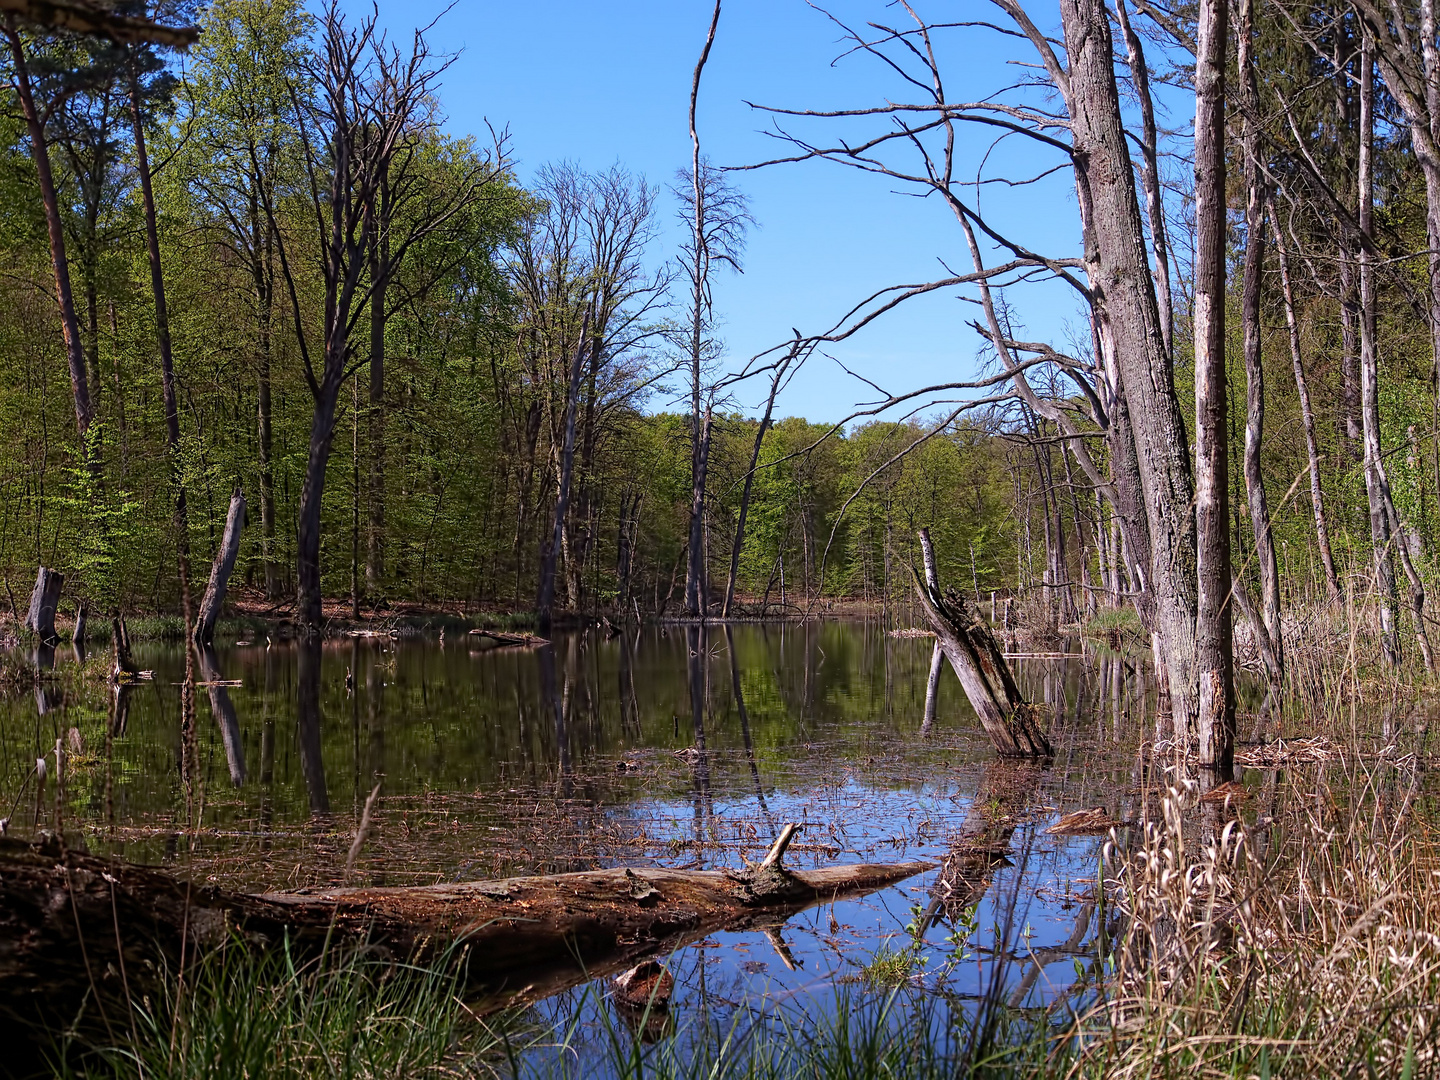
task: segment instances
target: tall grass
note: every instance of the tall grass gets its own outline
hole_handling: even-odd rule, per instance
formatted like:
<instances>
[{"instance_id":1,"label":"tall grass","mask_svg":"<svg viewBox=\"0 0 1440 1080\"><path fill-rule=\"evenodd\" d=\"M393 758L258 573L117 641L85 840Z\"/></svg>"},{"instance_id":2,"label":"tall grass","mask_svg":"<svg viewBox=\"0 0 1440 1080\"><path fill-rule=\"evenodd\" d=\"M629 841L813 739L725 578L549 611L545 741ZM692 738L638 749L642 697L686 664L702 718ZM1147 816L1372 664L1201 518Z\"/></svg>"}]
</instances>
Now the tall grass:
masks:
<instances>
[{"instance_id":1,"label":"tall grass","mask_svg":"<svg viewBox=\"0 0 1440 1080\"><path fill-rule=\"evenodd\" d=\"M165 978L154 994L136 994L125 1016L110 1021L118 1038L112 1041L68 1035L55 1038L53 1058L56 1076L102 1076L156 1080L329 1077L338 1080L375 1080L392 1077L493 1076L504 1063L514 1032L476 1018L463 1002L463 962L445 961L430 967L399 965L349 949L303 963L284 948L259 957L242 948L230 948L210 955L184 980Z\"/></svg>"}]
</instances>

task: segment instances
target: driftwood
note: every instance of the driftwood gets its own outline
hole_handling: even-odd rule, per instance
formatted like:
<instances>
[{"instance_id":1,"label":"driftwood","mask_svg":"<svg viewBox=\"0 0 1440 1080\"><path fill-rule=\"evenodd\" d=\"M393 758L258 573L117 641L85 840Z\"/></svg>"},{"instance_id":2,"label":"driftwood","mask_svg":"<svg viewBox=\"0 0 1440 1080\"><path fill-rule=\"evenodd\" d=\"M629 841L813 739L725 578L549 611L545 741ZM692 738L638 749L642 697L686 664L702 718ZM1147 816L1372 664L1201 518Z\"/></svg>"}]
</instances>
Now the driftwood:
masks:
<instances>
[{"instance_id":1,"label":"driftwood","mask_svg":"<svg viewBox=\"0 0 1440 1080\"><path fill-rule=\"evenodd\" d=\"M67 850L53 838L39 845L0 838L0 1023L70 1015L85 998L116 1000L127 977L132 994L156 960L173 972L181 962L234 942L260 949L287 941L293 950L312 951L349 941L398 959L432 956L454 943L466 946L467 975L498 1008L621 970L650 955L726 928L770 923L820 901L883 887L932 867L933 863L861 864L791 872L780 861L796 827L788 825L765 861L742 872L619 868L600 871L405 888L341 888L289 893L243 894L179 880L166 872Z\"/></svg>"},{"instance_id":2,"label":"driftwood","mask_svg":"<svg viewBox=\"0 0 1440 1080\"><path fill-rule=\"evenodd\" d=\"M1038 725L1038 709L1022 697L997 640L978 612L971 612L962 596L953 590L942 593L928 529L918 530L924 562L924 577L914 571L917 592L937 640L997 752L1004 757L1046 758L1052 756L1051 746Z\"/></svg>"},{"instance_id":3,"label":"driftwood","mask_svg":"<svg viewBox=\"0 0 1440 1080\"><path fill-rule=\"evenodd\" d=\"M44 642L52 642L58 639L55 627L55 618L65 578L63 574L55 570L41 566L38 571L29 606L23 625L34 633Z\"/></svg>"},{"instance_id":4,"label":"driftwood","mask_svg":"<svg viewBox=\"0 0 1440 1080\"><path fill-rule=\"evenodd\" d=\"M239 552L241 536L246 520L246 501L241 488L237 485L231 497L221 541L216 553L209 581L201 602L193 634L195 642L203 647L213 641L215 627L223 607L230 577Z\"/></svg>"},{"instance_id":5,"label":"driftwood","mask_svg":"<svg viewBox=\"0 0 1440 1080\"><path fill-rule=\"evenodd\" d=\"M477 628L469 631L469 636L496 647L514 647L537 648L551 644L550 639L528 633L507 633Z\"/></svg>"}]
</instances>

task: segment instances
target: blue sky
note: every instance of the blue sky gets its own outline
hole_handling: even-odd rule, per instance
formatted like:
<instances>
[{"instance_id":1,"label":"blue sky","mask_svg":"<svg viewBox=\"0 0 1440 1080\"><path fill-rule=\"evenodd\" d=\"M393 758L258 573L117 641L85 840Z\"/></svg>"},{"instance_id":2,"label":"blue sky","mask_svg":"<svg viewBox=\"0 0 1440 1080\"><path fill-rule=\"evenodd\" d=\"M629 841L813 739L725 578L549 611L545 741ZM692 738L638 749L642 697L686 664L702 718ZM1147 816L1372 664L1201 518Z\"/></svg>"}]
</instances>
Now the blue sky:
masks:
<instances>
[{"instance_id":1,"label":"blue sky","mask_svg":"<svg viewBox=\"0 0 1440 1080\"><path fill-rule=\"evenodd\" d=\"M485 121L509 130L522 181L543 163L567 158L592 169L618 162L665 186L690 158L686 113L690 80L711 12L708 0L529 0L525 4L459 0L431 35L437 47L461 52L446 75L442 99L452 132L483 133ZM892 182L819 161L736 174L759 225L751 234L743 274L717 281L716 299L731 364L790 337L792 326L807 334L827 327L866 294L888 285L945 276L942 259L961 273L970 268L962 234L941 204L893 192ZM894 75L864 56L831 65L843 48L840 29L802 0L727 0L702 89L699 125L704 149L718 165L751 164L783 153L784 146L762 133L771 121L746 101L795 108L830 109L916 99ZM917 300L831 351L838 360L892 392L975 376L977 339L963 324L979 312L950 291ZM1074 254L1077 230L1070 177L1066 174L1030 187L1006 190L989 186L982 198L1001 226L1051 254ZM950 98L975 100L1027 74L1005 60L1026 57L1021 47L982 30L952 37L945 60ZM876 393L817 355L779 401L780 414L835 421ZM1011 299L1028 336L1063 341L1079 321L1073 296L1057 285L1016 290ZM381 23L401 35L441 14L443 0L380 0ZM840 0L831 10L854 25L903 17L903 11L876 0ZM988 173L1032 170L1043 158L1014 138L992 155ZM968 15L951 2L934 8L943 19L989 17L996 10L975 0ZM973 173L991 138L976 131L964 151ZM751 410L765 391L758 382L739 388L735 405ZM670 202L666 209L668 256L681 236Z\"/></svg>"}]
</instances>

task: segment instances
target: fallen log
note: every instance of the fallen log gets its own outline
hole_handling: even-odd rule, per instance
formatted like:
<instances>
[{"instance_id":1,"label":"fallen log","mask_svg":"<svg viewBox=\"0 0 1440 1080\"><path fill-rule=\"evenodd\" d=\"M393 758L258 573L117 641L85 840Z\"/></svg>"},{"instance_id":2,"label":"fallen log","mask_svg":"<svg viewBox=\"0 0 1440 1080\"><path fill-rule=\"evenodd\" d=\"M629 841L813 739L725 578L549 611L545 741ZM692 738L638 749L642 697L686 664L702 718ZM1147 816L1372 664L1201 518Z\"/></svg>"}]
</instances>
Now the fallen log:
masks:
<instances>
[{"instance_id":1,"label":"fallen log","mask_svg":"<svg viewBox=\"0 0 1440 1080\"><path fill-rule=\"evenodd\" d=\"M960 681L969 700L997 752L1003 757L1046 758L1052 756L1051 746L1038 725L1039 710L1022 696L998 642L978 612L970 612L963 598L953 590L941 592L932 544L926 528L918 531L924 563L924 576L913 570L917 592L940 647Z\"/></svg>"},{"instance_id":2,"label":"fallen log","mask_svg":"<svg viewBox=\"0 0 1440 1080\"><path fill-rule=\"evenodd\" d=\"M476 628L469 631L468 636L476 638L483 642L487 642L496 647L520 647L537 648L551 644L549 639L529 633L514 634Z\"/></svg>"},{"instance_id":3,"label":"fallen log","mask_svg":"<svg viewBox=\"0 0 1440 1080\"><path fill-rule=\"evenodd\" d=\"M465 947L468 980L490 992L496 1006L527 1000L633 964L640 958L734 925L772 922L815 903L881 888L932 867L932 863L864 864L791 871L781 861L796 827L788 825L765 861L741 872L635 868L415 887L325 889L249 895L181 880L163 871L81 853L52 838L37 845L0 837L0 1023L70 1016L85 999L118 1000L127 977L132 995L145 972L172 971L215 949L243 944L259 950L286 942L293 951L312 952L349 942L394 959L424 960L457 943Z\"/></svg>"}]
</instances>

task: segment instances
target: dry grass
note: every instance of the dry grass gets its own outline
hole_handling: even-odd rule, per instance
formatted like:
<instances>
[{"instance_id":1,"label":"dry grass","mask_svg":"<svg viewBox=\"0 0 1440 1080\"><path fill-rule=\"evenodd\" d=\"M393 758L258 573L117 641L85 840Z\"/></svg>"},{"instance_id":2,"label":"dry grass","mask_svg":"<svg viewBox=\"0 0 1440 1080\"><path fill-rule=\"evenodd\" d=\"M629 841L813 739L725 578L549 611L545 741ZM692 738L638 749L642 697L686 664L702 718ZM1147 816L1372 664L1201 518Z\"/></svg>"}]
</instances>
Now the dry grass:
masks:
<instances>
[{"instance_id":1,"label":"dry grass","mask_svg":"<svg viewBox=\"0 0 1440 1080\"><path fill-rule=\"evenodd\" d=\"M1374 766L1312 767L1251 824L1202 804L1199 784L1175 772L1157 818L1144 823L1128 846L1114 840L1107 848L1107 886L1128 927L1100 1005L1080 1020L1066 1051L1067 1075L1121 1077L1216 1076L1428 1076L1439 1071L1437 1010L1440 1001L1440 856L1422 812L1420 769L1381 763Z\"/></svg>"}]
</instances>

